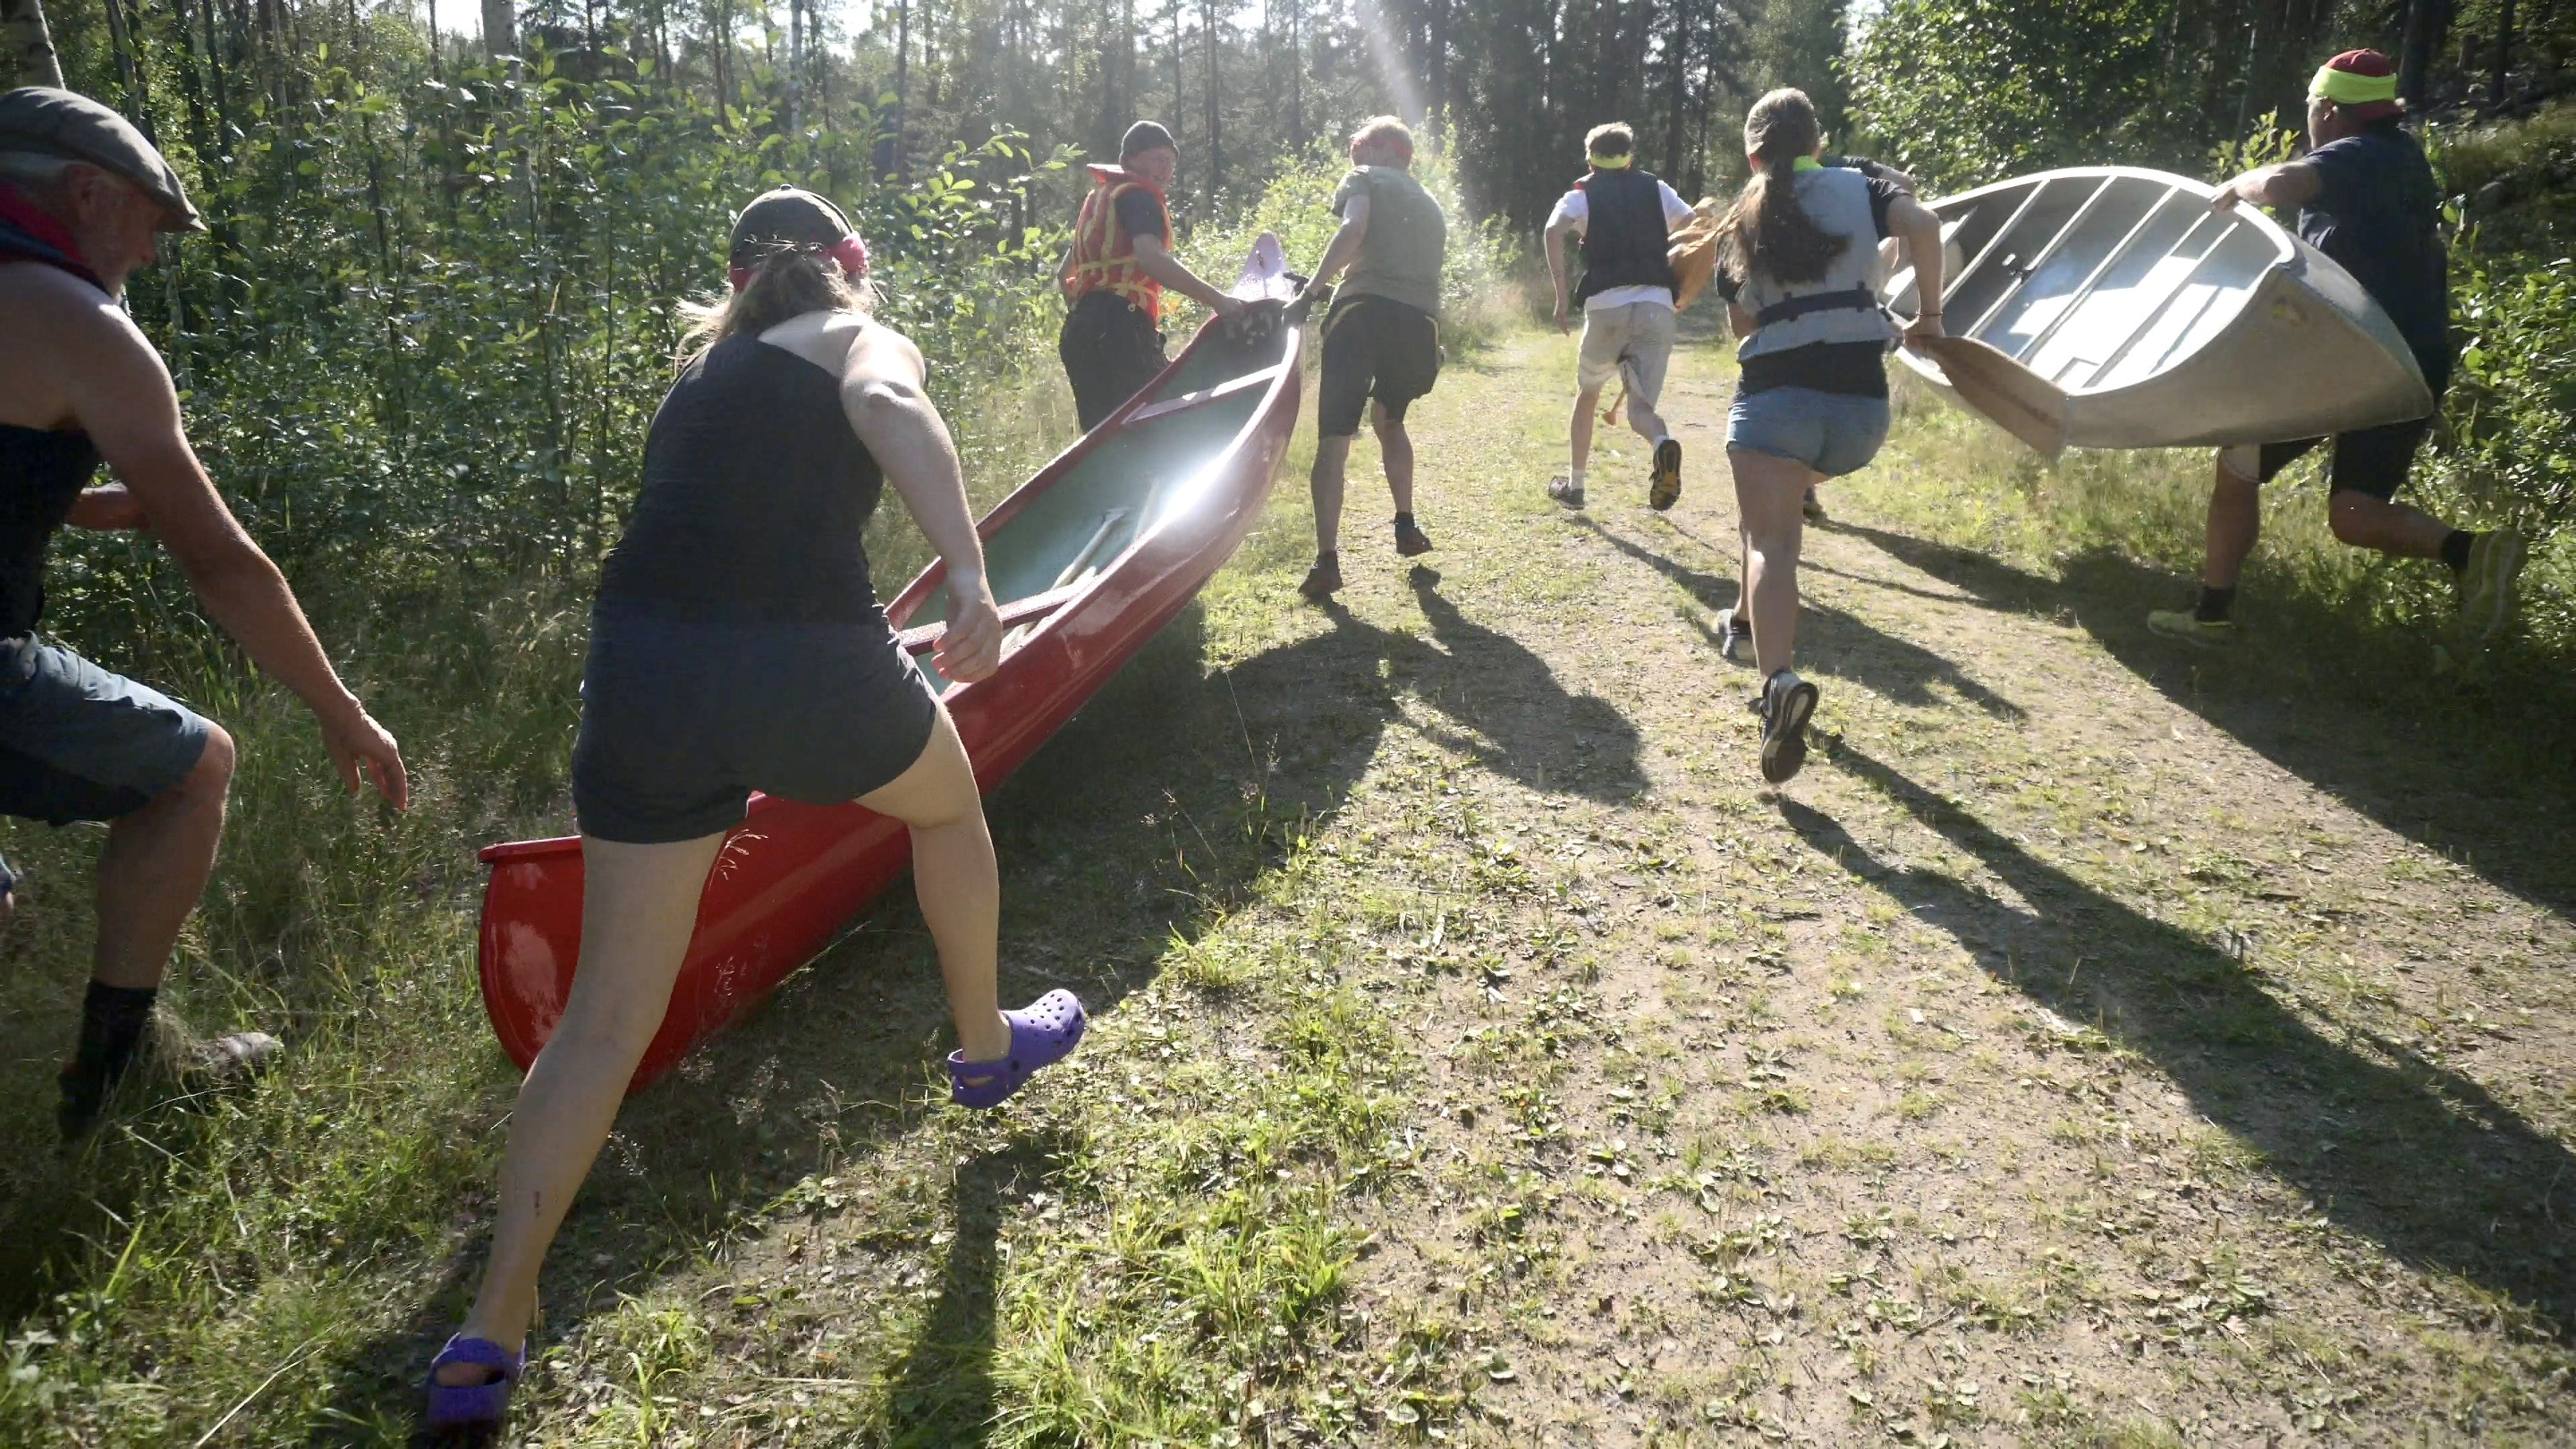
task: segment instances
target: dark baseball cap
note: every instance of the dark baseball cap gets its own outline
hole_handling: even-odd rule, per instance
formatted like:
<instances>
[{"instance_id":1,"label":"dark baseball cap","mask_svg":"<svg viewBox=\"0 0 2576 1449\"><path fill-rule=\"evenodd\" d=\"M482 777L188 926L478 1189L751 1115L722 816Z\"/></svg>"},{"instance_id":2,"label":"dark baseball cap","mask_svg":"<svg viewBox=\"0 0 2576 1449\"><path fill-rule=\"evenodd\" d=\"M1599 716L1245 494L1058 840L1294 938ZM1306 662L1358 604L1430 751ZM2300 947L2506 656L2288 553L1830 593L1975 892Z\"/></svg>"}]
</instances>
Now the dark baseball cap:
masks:
<instances>
[{"instance_id":1,"label":"dark baseball cap","mask_svg":"<svg viewBox=\"0 0 2576 1449\"><path fill-rule=\"evenodd\" d=\"M205 231L205 223L186 195L179 176L157 149L125 118L104 104L70 91L46 87L23 87L0 94L0 150L45 155L90 164L127 180L164 206L167 215L161 231Z\"/></svg>"},{"instance_id":2,"label":"dark baseball cap","mask_svg":"<svg viewBox=\"0 0 2576 1449\"><path fill-rule=\"evenodd\" d=\"M1159 123L1149 120L1139 120L1129 127L1122 139L1120 155L1122 159L1153 149L1177 149L1176 141L1169 130Z\"/></svg>"},{"instance_id":3,"label":"dark baseball cap","mask_svg":"<svg viewBox=\"0 0 2576 1449\"><path fill-rule=\"evenodd\" d=\"M734 265L748 265L757 254L781 246L827 248L856 231L842 211L824 196L792 186L781 186L757 197L736 216L731 230L730 253Z\"/></svg>"}]
</instances>

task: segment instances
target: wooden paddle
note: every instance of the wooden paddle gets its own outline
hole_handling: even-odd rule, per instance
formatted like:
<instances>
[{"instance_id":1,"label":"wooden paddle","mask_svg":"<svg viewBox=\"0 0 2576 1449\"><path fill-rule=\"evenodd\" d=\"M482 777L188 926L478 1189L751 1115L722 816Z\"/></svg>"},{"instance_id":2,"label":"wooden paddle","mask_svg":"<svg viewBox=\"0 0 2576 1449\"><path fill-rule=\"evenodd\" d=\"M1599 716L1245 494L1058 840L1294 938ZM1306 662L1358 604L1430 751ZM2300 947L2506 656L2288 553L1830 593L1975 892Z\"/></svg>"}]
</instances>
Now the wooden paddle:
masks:
<instances>
[{"instance_id":1,"label":"wooden paddle","mask_svg":"<svg viewBox=\"0 0 2576 1449\"><path fill-rule=\"evenodd\" d=\"M2053 461L2064 451L2067 396L2061 389L2009 355L1980 340L1963 337L1928 338L1914 344L1938 363L1960 401Z\"/></svg>"}]
</instances>

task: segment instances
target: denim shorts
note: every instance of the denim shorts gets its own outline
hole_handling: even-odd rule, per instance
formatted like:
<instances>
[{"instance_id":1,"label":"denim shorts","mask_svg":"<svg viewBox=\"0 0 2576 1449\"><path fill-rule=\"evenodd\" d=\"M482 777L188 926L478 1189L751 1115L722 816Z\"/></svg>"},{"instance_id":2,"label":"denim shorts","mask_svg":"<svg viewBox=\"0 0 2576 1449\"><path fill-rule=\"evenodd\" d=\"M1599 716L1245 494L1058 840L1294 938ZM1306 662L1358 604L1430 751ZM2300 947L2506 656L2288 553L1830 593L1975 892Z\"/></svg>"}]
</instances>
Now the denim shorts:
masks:
<instances>
[{"instance_id":1,"label":"denim shorts","mask_svg":"<svg viewBox=\"0 0 2576 1449\"><path fill-rule=\"evenodd\" d=\"M865 621L824 623L723 623L684 619L604 601L594 612L572 771L575 811L584 835L633 844L674 843L723 832L742 820L753 790L824 805L850 801L889 784L919 759L933 732L939 706L930 686L877 609Z\"/></svg>"},{"instance_id":2,"label":"denim shorts","mask_svg":"<svg viewBox=\"0 0 2576 1449\"><path fill-rule=\"evenodd\" d=\"M1730 409L1726 443L1730 450L1742 449L1798 462L1829 478L1848 474L1868 465L1884 442L1890 427L1890 407L1887 399L1789 386L1737 394Z\"/></svg>"}]
</instances>

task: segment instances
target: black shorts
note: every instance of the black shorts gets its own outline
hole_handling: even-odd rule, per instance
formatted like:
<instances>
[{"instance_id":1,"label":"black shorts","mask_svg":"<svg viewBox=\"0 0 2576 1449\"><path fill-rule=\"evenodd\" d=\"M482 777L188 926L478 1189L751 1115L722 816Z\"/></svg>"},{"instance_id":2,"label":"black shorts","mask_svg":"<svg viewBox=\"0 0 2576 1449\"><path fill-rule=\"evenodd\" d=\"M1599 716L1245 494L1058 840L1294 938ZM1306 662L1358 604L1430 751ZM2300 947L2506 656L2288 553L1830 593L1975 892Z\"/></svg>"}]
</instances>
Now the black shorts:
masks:
<instances>
[{"instance_id":1,"label":"black shorts","mask_svg":"<svg viewBox=\"0 0 2576 1449\"><path fill-rule=\"evenodd\" d=\"M575 810L583 834L635 845L673 843L719 833L742 821L752 790L819 804L843 803L888 785L919 758L935 727L937 698L878 610L858 623L730 624L675 619L605 600L594 612L572 769Z\"/></svg>"},{"instance_id":2,"label":"black shorts","mask_svg":"<svg viewBox=\"0 0 2576 1449\"><path fill-rule=\"evenodd\" d=\"M210 723L158 691L100 668L68 650L23 636L0 640L0 813L60 824L114 819L139 809L181 784L196 767L212 732Z\"/></svg>"},{"instance_id":3,"label":"black shorts","mask_svg":"<svg viewBox=\"0 0 2576 1449\"><path fill-rule=\"evenodd\" d=\"M1072 309L1059 335L1059 355L1075 395L1081 428L1088 432L1151 382L1167 364L1163 336L1156 321L1115 293L1097 290L1083 297Z\"/></svg>"},{"instance_id":4,"label":"black shorts","mask_svg":"<svg viewBox=\"0 0 2576 1449\"><path fill-rule=\"evenodd\" d=\"M1392 421L1402 422L1410 402L1434 389L1442 361L1437 321L1431 315L1392 299L1366 294L1335 303L1324 324L1319 409L1319 435L1330 439L1356 435L1368 400L1375 398Z\"/></svg>"},{"instance_id":5,"label":"black shorts","mask_svg":"<svg viewBox=\"0 0 2576 1449\"><path fill-rule=\"evenodd\" d=\"M2409 476L2414 456L2431 430L2432 418L2428 417L2334 436L2329 475L2329 492L2354 492L2386 502L2392 499ZM2324 437L2262 444L2257 481L2268 482L2288 465L2327 441Z\"/></svg>"}]
</instances>

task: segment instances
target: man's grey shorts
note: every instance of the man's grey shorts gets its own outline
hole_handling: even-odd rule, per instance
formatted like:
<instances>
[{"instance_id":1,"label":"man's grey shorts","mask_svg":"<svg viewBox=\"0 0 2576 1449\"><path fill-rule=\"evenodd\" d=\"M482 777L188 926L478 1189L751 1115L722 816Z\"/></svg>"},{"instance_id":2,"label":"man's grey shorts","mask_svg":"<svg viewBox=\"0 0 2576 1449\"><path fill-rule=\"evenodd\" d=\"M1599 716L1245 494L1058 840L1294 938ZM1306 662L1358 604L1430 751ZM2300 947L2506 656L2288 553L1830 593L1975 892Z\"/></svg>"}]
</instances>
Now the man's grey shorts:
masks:
<instances>
[{"instance_id":1,"label":"man's grey shorts","mask_svg":"<svg viewBox=\"0 0 2576 1449\"><path fill-rule=\"evenodd\" d=\"M108 820L129 814L178 786L196 766L212 733L210 723L156 690L106 671L64 648L21 636L0 640L0 813L60 825L81 820ZM10 875L0 863L0 890L8 889Z\"/></svg>"},{"instance_id":2,"label":"man's grey shorts","mask_svg":"<svg viewBox=\"0 0 2576 1449\"><path fill-rule=\"evenodd\" d=\"M1890 428L1890 406L1887 399L1790 386L1770 388L1754 394L1737 393L1730 410L1726 443L1730 451L1741 449L1801 463L1827 477L1843 476L1869 464L1884 442Z\"/></svg>"},{"instance_id":3,"label":"man's grey shorts","mask_svg":"<svg viewBox=\"0 0 2576 1449\"><path fill-rule=\"evenodd\" d=\"M1650 411L1658 407L1678 326L1674 308L1651 301L1587 310L1579 348L1577 389L1586 392L1604 387L1616 375L1624 375L1632 405L1641 401Z\"/></svg>"}]
</instances>

